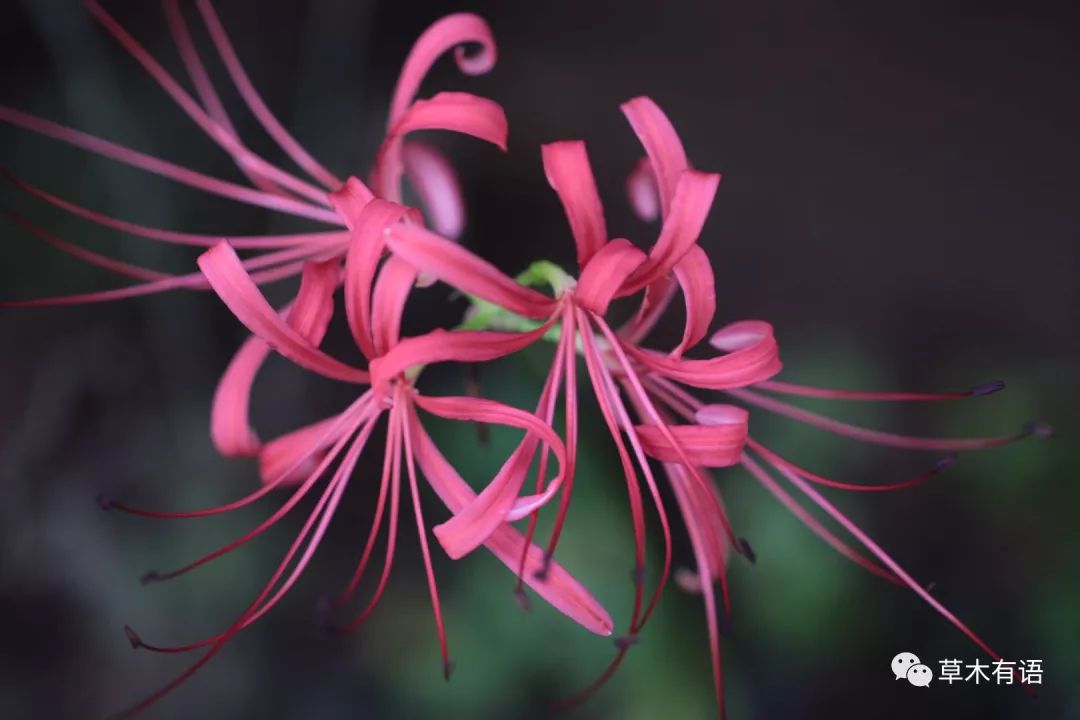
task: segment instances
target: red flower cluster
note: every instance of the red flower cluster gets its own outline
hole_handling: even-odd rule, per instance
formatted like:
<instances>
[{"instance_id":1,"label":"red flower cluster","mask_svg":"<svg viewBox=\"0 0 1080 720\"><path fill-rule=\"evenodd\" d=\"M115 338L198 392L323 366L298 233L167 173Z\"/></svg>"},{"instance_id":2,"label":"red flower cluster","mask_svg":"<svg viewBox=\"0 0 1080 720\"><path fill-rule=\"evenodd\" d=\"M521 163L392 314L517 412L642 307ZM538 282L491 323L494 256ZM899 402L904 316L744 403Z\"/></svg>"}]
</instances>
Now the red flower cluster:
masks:
<instances>
[{"instance_id":1,"label":"red flower cluster","mask_svg":"<svg viewBox=\"0 0 1080 720\"><path fill-rule=\"evenodd\" d=\"M418 486L421 475L448 510L449 518L430 529L446 554L457 560L484 546L516 573L520 598L526 584L563 614L595 634L612 635L613 620L595 598L554 557L572 495L578 446L579 357L622 465L632 522L635 560L633 609L613 662L584 695L611 676L646 625L672 572L672 520L653 466L662 468L693 549L696 569L676 572L677 584L704 597L718 703L724 706L718 628L731 609L725 569L731 551L754 561L750 545L736 535L709 469L741 464L816 534L860 565L892 582L908 586L994 658L1000 657L812 486L861 491L897 490L924 482L953 461L948 455L929 472L904 482L873 486L837 482L800 467L748 435L750 407L778 413L854 440L915 450L960 451L996 446L1049 429L1037 424L1004 438L948 439L905 437L846 424L791 405L776 396L791 395L847 400L921 401L989 394L1002 388L999 382L951 394L872 393L819 389L771 380L782 369L771 325L756 320L731 323L710 334L716 308L712 266L698 242L721 176L693 169L672 123L652 100L639 96L621 107L645 153L627 183L629 200L640 217L661 223L646 251L627 239L611 237L583 141L554 142L541 148L546 177L562 203L577 251L578 271L573 275L541 259L514 279L455 242L465 223L462 197L454 172L439 149L408 137L416 130L446 130L472 136L505 149L507 121L498 103L460 91L416 99L421 81L439 57L452 49L462 73L486 73L496 62L495 41L485 21L471 14L450 15L420 36L405 63L391 102L387 130L366 184L353 176L342 182L311 156L279 123L255 91L209 0L197 0L196 7L236 90L263 127L308 179L294 175L252 152L235 132L175 0L165 1L167 19L195 93L194 97L94 0L86 0L91 12L206 135L234 159L248 185L222 180L7 107L0 107L1 120L214 194L333 226L332 230L279 236L219 237L142 226L87 209L7 173L10 180L40 200L99 225L155 241L207 247L196 274L169 276L92 252L19 219L33 234L70 254L139 281L113 291L5 303L19 306L96 302L183 288L213 290L252 334L225 370L214 397L210 433L223 456L257 456L263 485L249 495L220 507L186 512L156 512L107 501L106 506L150 517L189 518L228 513L283 489L289 498L261 524L233 542L173 572L149 574L147 580L173 578L243 545L274 525L311 492L318 496L314 509L262 592L225 631L181 647L153 647L128 628L133 646L166 652L205 651L182 675L122 714L136 713L168 693L209 660L228 640L266 614L295 583L316 551L377 423L386 415L388 428L374 521L354 573L335 605L349 601L372 560L374 545L385 524L388 539L374 596L342 631L355 629L371 614L384 590L394 558L403 478L407 480L447 676L451 666ZM301 367L355 388L355 398L338 414L265 442L251 428L248 409L254 378L271 351ZM545 340L555 342L554 361L532 412L478 397L440 397L421 393L416 384L423 367L440 362L474 363L495 360ZM523 439L478 494L446 460L422 426L422 413L468 422L501 424L524 431ZM461 326L403 338L399 328L411 289L439 281L467 295L473 305ZM342 311L367 367L357 367L327 355L320 346L336 308ZM678 293L685 303L685 326L678 345L663 352L644 343ZM646 592L646 505L655 512L663 533L664 560L651 591ZM808 513L773 473L846 529L869 554L856 549ZM271 308L259 286L300 274L297 296L283 308ZM630 320L615 328L608 320L610 303L622 297L638 303ZM552 503L556 520L546 544L533 543L538 513ZM733 404L706 404L686 388L724 392ZM421 201L420 209L403 205L402 182L407 180ZM703 359L686 356L706 339L715 352ZM563 437L553 430L560 395L565 411ZM723 610L716 609L715 585L719 584ZM535 463L535 486L525 489Z\"/></svg>"}]
</instances>

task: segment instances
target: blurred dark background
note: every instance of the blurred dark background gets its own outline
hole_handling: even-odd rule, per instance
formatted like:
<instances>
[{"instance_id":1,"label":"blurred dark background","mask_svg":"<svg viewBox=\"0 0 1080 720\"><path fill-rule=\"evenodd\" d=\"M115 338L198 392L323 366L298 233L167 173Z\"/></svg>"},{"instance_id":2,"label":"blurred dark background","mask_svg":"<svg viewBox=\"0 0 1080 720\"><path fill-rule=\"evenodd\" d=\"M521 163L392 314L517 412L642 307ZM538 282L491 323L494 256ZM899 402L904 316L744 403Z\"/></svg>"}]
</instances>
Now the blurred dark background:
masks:
<instances>
[{"instance_id":1,"label":"blurred dark background","mask_svg":"<svg viewBox=\"0 0 1080 720\"><path fill-rule=\"evenodd\" d=\"M1014 688L932 685L924 691L893 680L887 665L903 649L929 660L980 657L975 646L915 597L865 574L818 541L741 470L718 473L733 519L754 544L759 563L732 562L735 624L723 643L731 718L903 717L1080 718L1080 488L1076 433L1080 162L1080 25L1074 3L755 3L476 3L229 0L218 9L253 80L272 109L313 154L339 174L365 175L382 134L390 92L408 48L427 23L454 9L474 9L489 19L501 56L492 75L463 79L450 62L440 63L423 90L462 89L490 96L506 107L511 129L509 156L467 139L437 137L462 173L471 216L464 242L512 273L539 256L569 262L573 247L556 199L543 180L538 145L554 139L585 138L601 185L612 233L646 241L654 231L630 217L621 182L641 153L617 106L634 95L650 94L672 117L696 166L725 174L703 241L715 264L720 319L765 318L777 325L788 380L860 388L950 389L1002 378L1009 388L997 396L934 406L832 408L842 417L903 432L948 435L1010 432L1034 417L1054 424L1058 436L968 456L929 486L895 495L831 496L952 609L1010 659L1043 659L1044 685L1036 701ZM299 514L253 545L176 582L144 587L137 580L146 569L176 566L240 534L267 514L266 505L205 521L155 522L99 511L93 499L103 491L149 507L191 508L240 496L256 483L254 463L218 459L206 434L212 386L245 333L214 297L190 292L87 307L0 311L0 718L98 718L158 687L182 668L185 659L136 653L120 631L127 622L155 642L180 643L223 629L259 589L301 522ZM322 636L314 612L317 597L340 587L370 522L373 449L311 571L292 595L146 718L547 717L551 701L577 690L602 669L614 650L544 607L525 615L512 600L512 578L488 556L451 562L436 551L457 673L443 682L414 532L407 521L390 590L372 623L345 641ZM0 10L0 101L216 175L242 180L233 167L76 3L59 0L21 0ZM6 125L0 128L0 163L51 191L124 219L197 232L274 233L304 225L182 188ZM700 600L672 589L616 680L568 718L715 717ZM562 558L626 625L632 553L624 490L594 406L587 404L581 473ZM755 432L805 465L855 481L889 481L922 470L932 458L863 447L756 414ZM10 299L113 287L123 282L46 247L1 216L0 297ZM277 359L258 380L254 414L265 437L323 416L350 398ZM65 216L3 183L0 204L71 240L165 271L190 272L196 253L108 233ZM547 359L541 350L481 370L485 393L531 405ZM184 74L156 2L105 3L178 77ZM476 484L504 457L512 437L479 447L471 428L445 427L437 438ZM288 165L238 102L200 30L197 36L237 125L254 149ZM455 322L464 307L434 287L409 308L412 330ZM466 378L450 369L424 378L434 392L460 392ZM670 341L681 324L675 312L656 342ZM330 347L345 352L347 333L336 333ZM691 557L680 531L680 562Z\"/></svg>"}]
</instances>

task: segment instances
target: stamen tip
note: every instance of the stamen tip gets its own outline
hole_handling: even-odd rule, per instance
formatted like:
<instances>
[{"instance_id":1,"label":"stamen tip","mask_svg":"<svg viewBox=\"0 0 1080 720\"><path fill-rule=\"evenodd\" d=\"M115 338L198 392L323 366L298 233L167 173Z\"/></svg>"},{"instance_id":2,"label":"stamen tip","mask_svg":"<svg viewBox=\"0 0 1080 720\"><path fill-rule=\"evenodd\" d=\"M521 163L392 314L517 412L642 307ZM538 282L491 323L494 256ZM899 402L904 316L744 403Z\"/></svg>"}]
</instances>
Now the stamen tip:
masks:
<instances>
[{"instance_id":1,"label":"stamen tip","mask_svg":"<svg viewBox=\"0 0 1080 720\"><path fill-rule=\"evenodd\" d=\"M956 463L960 456L954 452L940 458L935 465L935 471L942 471Z\"/></svg>"},{"instance_id":2,"label":"stamen tip","mask_svg":"<svg viewBox=\"0 0 1080 720\"><path fill-rule=\"evenodd\" d=\"M1038 421L1031 421L1025 424L1024 429L1026 434L1044 439L1052 437L1054 433L1053 427L1044 422Z\"/></svg>"},{"instance_id":3,"label":"stamen tip","mask_svg":"<svg viewBox=\"0 0 1080 720\"><path fill-rule=\"evenodd\" d=\"M519 584L514 591L515 598L518 603L525 612L532 612L532 604L530 599L522 587Z\"/></svg>"},{"instance_id":4,"label":"stamen tip","mask_svg":"<svg viewBox=\"0 0 1080 720\"><path fill-rule=\"evenodd\" d=\"M639 643L639 636L635 633L629 633L616 638L615 638L614 643L619 650L624 651Z\"/></svg>"},{"instance_id":5,"label":"stamen tip","mask_svg":"<svg viewBox=\"0 0 1080 720\"><path fill-rule=\"evenodd\" d=\"M140 583L145 585L162 580L162 576L158 572L154 570L150 570L142 575L140 578Z\"/></svg>"},{"instance_id":6,"label":"stamen tip","mask_svg":"<svg viewBox=\"0 0 1080 720\"><path fill-rule=\"evenodd\" d=\"M1005 381L997 380L972 387L969 391L969 395L974 396L980 396L993 394L1005 389Z\"/></svg>"},{"instance_id":7,"label":"stamen tip","mask_svg":"<svg viewBox=\"0 0 1080 720\"><path fill-rule=\"evenodd\" d=\"M114 501L101 492L95 497L95 501L100 508L106 511L111 510L114 506Z\"/></svg>"},{"instance_id":8,"label":"stamen tip","mask_svg":"<svg viewBox=\"0 0 1080 720\"><path fill-rule=\"evenodd\" d=\"M453 663L446 659L443 664L443 669L444 679L449 682L453 669Z\"/></svg>"},{"instance_id":9,"label":"stamen tip","mask_svg":"<svg viewBox=\"0 0 1080 720\"><path fill-rule=\"evenodd\" d=\"M644 584L645 576L645 569L644 565L636 565L632 572L632 580L634 584L639 586Z\"/></svg>"},{"instance_id":10,"label":"stamen tip","mask_svg":"<svg viewBox=\"0 0 1080 720\"><path fill-rule=\"evenodd\" d=\"M546 582L548 578L552 557L550 551L544 549L542 564L540 568L534 572L534 578L541 582Z\"/></svg>"},{"instance_id":11,"label":"stamen tip","mask_svg":"<svg viewBox=\"0 0 1080 720\"><path fill-rule=\"evenodd\" d=\"M756 564L756 554L746 538L738 538L740 553L752 564Z\"/></svg>"},{"instance_id":12,"label":"stamen tip","mask_svg":"<svg viewBox=\"0 0 1080 720\"><path fill-rule=\"evenodd\" d=\"M143 647L143 643L139 635L128 625L124 625L124 632L133 649L138 649Z\"/></svg>"},{"instance_id":13,"label":"stamen tip","mask_svg":"<svg viewBox=\"0 0 1080 720\"><path fill-rule=\"evenodd\" d=\"M733 633L733 623L731 617L723 615L719 619L718 628L720 635L729 636Z\"/></svg>"}]
</instances>

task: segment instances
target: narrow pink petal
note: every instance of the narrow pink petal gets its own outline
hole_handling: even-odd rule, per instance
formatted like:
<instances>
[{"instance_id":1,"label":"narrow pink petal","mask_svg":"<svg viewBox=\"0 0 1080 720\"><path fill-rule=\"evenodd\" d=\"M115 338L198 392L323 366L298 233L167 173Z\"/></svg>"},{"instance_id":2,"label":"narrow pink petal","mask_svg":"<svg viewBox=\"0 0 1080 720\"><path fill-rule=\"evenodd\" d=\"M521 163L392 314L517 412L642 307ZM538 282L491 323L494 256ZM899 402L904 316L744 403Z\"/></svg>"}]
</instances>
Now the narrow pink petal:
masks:
<instances>
[{"instance_id":1,"label":"narrow pink petal","mask_svg":"<svg viewBox=\"0 0 1080 720\"><path fill-rule=\"evenodd\" d=\"M706 467L724 467L738 464L746 438L747 428L745 421L741 424L713 426L689 425L669 425L668 429L681 448L681 452L656 426L638 425L636 431L647 454L663 462L676 463L681 461L684 453L695 466Z\"/></svg>"},{"instance_id":2,"label":"narrow pink petal","mask_svg":"<svg viewBox=\"0 0 1080 720\"><path fill-rule=\"evenodd\" d=\"M465 209L461 189L454 169L438 149L426 143L410 141L402 144L402 158L406 178L418 196L426 218L437 233L451 239L458 239L463 231L465 223Z\"/></svg>"},{"instance_id":3,"label":"narrow pink petal","mask_svg":"<svg viewBox=\"0 0 1080 720\"><path fill-rule=\"evenodd\" d=\"M373 187L377 195L395 201L400 201L400 182L403 170L400 147L403 138L410 133L422 130L447 130L472 136L491 143L505 151L508 131L507 121L502 107L493 101L467 93L455 92L442 92L429 99L415 101L389 130L377 157L373 174Z\"/></svg>"},{"instance_id":4,"label":"narrow pink petal","mask_svg":"<svg viewBox=\"0 0 1080 720\"><path fill-rule=\"evenodd\" d=\"M609 304L626 280L646 259L645 253L624 239L618 238L602 246L585 265L574 293L574 297L579 305L601 316L605 314Z\"/></svg>"},{"instance_id":5,"label":"narrow pink petal","mask_svg":"<svg viewBox=\"0 0 1080 720\"><path fill-rule=\"evenodd\" d=\"M634 316L620 329L620 335L626 338L628 342L639 344L649 335L670 305L678 286L674 277L668 276L660 279L646 287L642 302Z\"/></svg>"},{"instance_id":6,"label":"narrow pink petal","mask_svg":"<svg viewBox=\"0 0 1080 720\"><path fill-rule=\"evenodd\" d=\"M765 380L779 372L781 368L777 344L770 324L760 321L744 321L729 326L719 332L734 328L731 332L743 342L726 355L703 360L666 357L625 342L621 345L629 356L646 368L663 376L691 386L712 389L725 389L741 387Z\"/></svg>"},{"instance_id":7,"label":"narrow pink petal","mask_svg":"<svg viewBox=\"0 0 1080 720\"><path fill-rule=\"evenodd\" d=\"M372 313L371 296L375 273L385 246L385 231L404 217L405 207L379 198L368 202L353 219L352 235L346 256L344 290L346 314L350 330L358 346L367 358L372 359L376 354L371 332Z\"/></svg>"},{"instance_id":8,"label":"narrow pink petal","mask_svg":"<svg viewBox=\"0 0 1080 720\"><path fill-rule=\"evenodd\" d=\"M527 435L496 476L473 501L459 511L449 520L434 529L436 536L450 557L458 559L482 544L506 520L532 463L537 440L542 442L551 449L560 465L559 474L551 484L557 489L561 484L567 468L565 446L552 428L535 415L491 400L469 397L428 397L416 394L415 403L426 411L443 418L502 425L526 430Z\"/></svg>"},{"instance_id":9,"label":"narrow pink petal","mask_svg":"<svg viewBox=\"0 0 1080 720\"><path fill-rule=\"evenodd\" d=\"M251 390L256 376L271 351L269 346L259 337L250 336L234 355L219 381L213 398L211 416L211 438L218 452L227 457L250 456L256 454L261 446L258 436L250 425L249 412Z\"/></svg>"},{"instance_id":10,"label":"narrow pink petal","mask_svg":"<svg viewBox=\"0 0 1080 720\"><path fill-rule=\"evenodd\" d=\"M430 275L461 291L491 302L519 315L531 318L546 318L555 310L555 300L517 282L486 261L460 246L418 226L401 224L392 228L385 240L392 252L413 266L421 273Z\"/></svg>"},{"instance_id":11,"label":"narrow pink petal","mask_svg":"<svg viewBox=\"0 0 1080 720\"><path fill-rule=\"evenodd\" d=\"M321 344L333 314L333 295L337 288L339 276L339 263L336 259L322 262L306 262L302 272L300 289L287 314L287 323L315 347Z\"/></svg>"},{"instance_id":12,"label":"narrow pink petal","mask_svg":"<svg viewBox=\"0 0 1080 720\"><path fill-rule=\"evenodd\" d=\"M695 535L706 560L707 580L711 582L719 581L722 577L730 554L730 546L725 533L722 520L714 508L714 504L710 498L702 498L703 489L689 477L685 467L678 463L665 463L664 467L670 481L682 515L688 527L693 543ZM713 482L709 482L716 503L723 509L724 504ZM698 472L712 481L705 468L698 468Z\"/></svg>"},{"instance_id":13,"label":"narrow pink petal","mask_svg":"<svg viewBox=\"0 0 1080 720\"><path fill-rule=\"evenodd\" d=\"M455 59L460 70L467 75L478 75L488 73L496 64L497 52L494 37L487 23L479 16L469 13L455 13L442 18L425 30L412 47L400 74L391 102L388 126L393 126L406 111L416 95L423 80L439 57L451 49L455 49ZM472 54L466 54L465 48L467 44L479 45L479 50Z\"/></svg>"},{"instance_id":14,"label":"narrow pink petal","mask_svg":"<svg viewBox=\"0 0 1080 720\"><path fill-rule=\"evenodd\" d=\"M328 197L331 204L337 212L345 226L352 230L365 206L375 198L374 194L362 181L351 175L342 186L330 193Z\"/></svg>"},{"instance_id":15,"label":"narrow pink petal","mask_svg":"<svg viewBox=\"0 0 1080 720\"><path fill-rule=\"evenodd\" d=\"M266 131L297 165L328 189L335 189L343 183L309 154L281 124L265 104L251 82L209 0L197 0L197 7L202 15L208 31L232 80L244 101Z\"/></svg>"},{"instance_id":16,"label":"narrow pink petal","mask_svg":"<svg viewBox=\"0 0 1080 720\"><path fill-rule=\"evenodd\" d=\"M372 388L385 390L391 380L411 367L449 361L462 362L484 362L514 353L541 339L550 326L550 322L527 333L511 333L484 331L449 331L438 329L423 335L403 339L383 356L372 359L369 365Z\"/></svg>"},{"instance_id":17,"label":"narrow pink petal","mask_svg":"<svg viewBox=\"0 0 1080 720\"><path fill-rule=\"evenodd\" d=\"M305 479L319 464L325 458L325 451L331 447L337 438L332 436L327 436L327 431L338 422L338 417L334 416L305 426L278 437L266 443L259 452L259 461L260 477L263 483L277 483L283 486L297 485Z\"/></svg>"},{"instance_id":18,"label":"narrow pink petal","mask_svg":"<svg viewBox=\"0 0 1080 720\"><path fill-rule=\"evenodd\" d=\"M399 258L391 256L382 265L375 286L372 304L373 308L371 323L372 337L376 356L381 356L399 342L401 319L408 296L416 283L417 273L411 266Z\"/></svg>"},{"instance_id":19,"label":"narrow pink petal","mask_svg":"<svg viewBox=\"0 0 1080 720\"><path fill-rule=\"evenodd\" d=\"M199 257L198 264L213 289L246 327L280 353L301 366L331 378L349 382L368 382L368 373L344 364L323 353L281 318L268 303L242 265L234 250L223 242Z\"/></svg>"},{"instance_id":20,"label":"narrow pink petal","mask_svg":"<svg viewBox=\"0 0 1080 720\"><path fill-rule=\"evenodd\" d=\"M5 122L60 141L212 194L279 212L307 218L335 225L340 224L336 213L328 209L314 206L306 202L256 190L210 176L79 131L5 106L0 106L0 122Z\"/></svg>"},{"instance_id":21,"label":"narrow pink petal","mask_svg":"<svg viewBox=\"0 0 1080 720\"><path fill-rule=\"evenodd\" d=\"M249 421L249 404L252 387L257 374L269 353L270 347L259 337L250 337L241 347L230 362L215 391L211 415L211 436L217 450L226 457L251 455L258 451L260 443ZM339 262L335 260L322 263L314 262L305 263L297 298L281 312L290 326L314 346L320 346L333 313L333 294L337 286Z\"/></svg>"},{"instance_id":22,"label":"narrow pink petal","mask_svg":"<svg viewBox=\"0 0 1080 720\"><path fill-rule=\"evenodd\" d=\"M677 183L675 192L658 239L650 251L648 260L631 279L625 293L632 293L665 277L697 242L712 205L720 179L720 175L688 170L681 175Z\"/></svg>"},{"instance_id":23,"label":"narrow pink petal","mask_svg":"<svg viewBox=\"0 0 1080 720\"><path fill-rule=\"evenodd\" d=\"M686 317L683 335L679 345L670 353L675 357L681 357L686 350L693 347L705 337L715 315L716 305L715 280L708 256L700 246L694 245L674 268L674 273L684 297Z\"/></svg>"},{"instance_id":24,"label":"narrow pink petal","mask_svg":"<svg viewBox=\"0 0 1080 720\"><path fill-rule=\"evenodd\" d=\"M534 544L527 544L522 534L505 522L485 541L485 547L512 571L516 570L523 553L525 557L525 571L521 577L530 587L555 608L586 629L598 635L611 636L613 623L609 614L590 592L557 562L548 560L542 548ZM431 486L452 513L457 513L473 501L476 496L474 492L437 448L413 411L409 418L415 443L414 450L418 464Z\"/></svg>"},{"instance_id":25,"label":"narrow pink petal","mask_svg":"<svg viewBox=\"0 0 1080 720\"><path fill-rule=\"evenodd\" d=\"M660 108L648 97L637 97L623 104L621 108L646 151L654 174L654 181L659 192L662 214L666 218L672 204L679 178L690 166L680 140L670 121Z\"/></svg>"},{"instance_id":26,"label":"narrow pink petal","mask_svg":"<svg viewBox=\"0 0 1080 720\"><path fill-rule=\"evenodd\" d=\"M643 156L638 161L627 178L626 185L626 193L631 206L637 216L642 220L649 222L654 221L659 215L660 210L657 183L648 158Z\"/></svg>"},{"instance_id":27,"label":"narrow pink petal","mask_svg":"<svg viewBox=\"0 0 1080 720\"><path fill-rule=\"evenodd\" d=\"M541 149L545 173L549 183L558 195L570 224L576 247L579 268L585 268L590 259L601 249L608 239L607 231L603 208L583 141L564 141L542 145Z\"/></svg>"}]
</instances>

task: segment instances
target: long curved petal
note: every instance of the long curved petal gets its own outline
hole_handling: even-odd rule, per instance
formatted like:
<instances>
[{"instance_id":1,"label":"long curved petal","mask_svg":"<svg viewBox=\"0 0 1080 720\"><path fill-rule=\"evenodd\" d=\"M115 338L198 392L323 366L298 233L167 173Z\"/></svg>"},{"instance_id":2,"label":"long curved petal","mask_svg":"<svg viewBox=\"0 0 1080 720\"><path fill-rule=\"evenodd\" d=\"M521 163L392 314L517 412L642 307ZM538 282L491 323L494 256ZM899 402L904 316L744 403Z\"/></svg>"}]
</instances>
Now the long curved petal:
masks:
<instances>
[{"instance_id":1,"label":"long curved petal","mask_svg":"<svg viewBox=\"0 0 1080 720\"><path fill-rule=\"evenodd\" d=\"M645 253L624 239L616 238L603 246L584 267L574 294L577 304L601 316L605 314L610 303L628 277L647 260Z\"/></svg>"},{"instance_id":2,"label":"long curved petal","mask_svg":"<svg viewBox=\"0 0 1080 720\"><path fill-rule=\"evenodd\" d=\"M365 205L353 219L352 234L345 261L344 295L347 321L353 337L363 354L370 359L377 355L372 336L372 290L376 268L385 248L386 230L405 216L406 207L381 199L373 199Z\"/></svg>"},{"instance_id":3,"label":"long curved petal","mask_svg":"<svg viewBox=\"0 0 1080 720\"><path fill-rule=\"evenodd\" d=\"M720 175L689 170L683 173L677 182L675 192L659 236L649 253L648 261L640 267L628 283L623 293L629 294L666 277L697 241L710 211L720 180Z\"/></svg>"},{"instance_id":4,"label":"long curved petal","mask_svg":"<svg viewBox=\"0 0 1080 720\"><path fill-rule=\"evenodd\" d=\"M510 456L496 476L473 501L459 511L449 520L434 528L434 533L449 556L457 560L482 544L507 518L531 465L537 440L551 449L560 465L559 473L551 486L560 487L567 469L565 446L555 432L534 414L487 399L470 397L425 397L417 393L415 403L426 411L443 418L508 426L525 430L528 436Z\"/></svg>"},{"instance_id":5,"label":"long curved petal","mask_svg":"<svg viewBox=\"0 0 1080 720\"><path fill-rule=\"evenodd\" d=\"M671 122L655 102L641 95L621 105L622 110L647 153L659 194L662 216L666 218L671 206L680 175L690 167L684 148Z\"/></svg>"},{"instance_id":6,"label":"long curved petal","mask_svg":"<svg viewBox=\"0 0 1080 720\"><path fill-rule=\"evenodd\" d=\"M622 347L631 358L649 370L682 383L700 388L717 389L737 388L765 380L779 372L782 366L778 354L778 347L770 324L762 321L741 321L722 328L713 338L721 335L726 338L724 349L730 351L725 355L703 360L666 357L652 351L642 349L631 343L622 343Z\"/></svg>"},{"instance_id":7,"label":"long curved petal","mask_svg":"<svg viewBox=\"0 0 1080 720\"><path fill-rule=\"evenodd\" d=\"M249 412L249 400L254 380L271 349L262 339L254 336L246 340L230 362L215 391L211 414L211 438L220 453L227 457L252 455L260 449L259 438L250 425ZM337 260L305 263L300 286L296 299L281 312L289 325L316 347L321 344L333 313L333 298L339 275Z\"/></svg>"},{"instance_id":8,"label":"long curved petal","mask_svg":"<svg viewBox=\"0 0 1080 720\"><path fill-rule=\"evenodd\" d=\"M198 257L198 265L213 289L242 323L252 332L263 339L278 352L303 367L330 378L355 383L368 382L368 373L340 362L322 352L280 317L269 304L241 263L235 252L225 241Z\"/></svg>"},{"instance_id":9,"label":"long curved petal","mask_svg":"<svg viewBox=\"0 0 1080 720\"><path fill-rule=\"evenodd\" d=\"M546 318L555 310L555 300L517 282L486 261L461 246L418 226L401 224L391 229L386 241L392 252L409 263L421 273L432 276L461 291L488 301L519 315L532 318Z\"/></svg>"},{"instance_id":10,"label":"long curved petal","mask_svg":"<svg viewBox=\"0 0 1080 720\"><path fill-rule=\"evenodd\" d=\"M468 330L452 331L438 329L423 335L403 339L384 355L374 359L370 362L371 384L376 391L385 390L391 380L411 367L449 361L464 362L482 362L492 360L516 352L541 339L550 326L550 322L535 330L523 333L512 333Z\"/></svg>"},{"instance_id":11,"label":"long curved petal","mask_svg":"<svg viewBox=\"0 0 1080 720\"><path fill-rule=\"evenodd\" d=\"M747 435L747 412L733 406L723 406L730 410L723 422L694 425L671 425L667 428L694 465L702 467L726 467L739 463ZM640 425L635 428L647 454L663 462L676 463L681 461L682 455L659 428L649 425Z\"/></svg>"},{"instance_id":12,"label":"long curved petal","mask_svg":"<svg viewBox=\"0 0 1080 720\"><path fill-rule=\"evenodd\" d=\"M714 317L716 308L715 280L710 261L704 250L698 245L694 245L674 267L674 274L684 297L686 316L683 335L679 344L672 352L673 357L679 357L688 349L693 347L705 337Z\"/></svg>"},{"instance_id":13,"label":"long curved petal","mask_svg":"<svg viewBox=\"0 0 1080 720\"><path fill-rule=\"evenodd\" d=\"M590 259L604 246L608 238L603 208L583 141L563 141L542 145L542 159L547 180L558 195L570 225L575 242L579 268L585 268Z\"/></svg>"},{"instance_id":14,"label":"long curved petal","mask_svg":"<svg viewBox=\"0 0 1080 720\"><path fill-rule=\"evenodd\" d=\"M569 618L591 632L603 636L610 636L614 627L610 615L588 590L557 562L547 558L542 548L527 541L513 526L503 522L488 538L484 546L512 571L516 573L524 554L525 568L521 575L522 579L545 600ZM440 452L422 426L415 412L410 412L409 418L416 441L414 451L418 464L431 486L452 513L458 512L475 499L475 493Z\"/></svg>"},{"instance_id":15,"label":"long curved petal","mask_svg":"<svg viewBox=\"0 0 1080 720\"><path fill-rule=\"evenodd\" d=\"M460 71L468 75L479 75L489 72L496 64L497 52L494 37L488 24L480 17L471 13L455 13L439 19L423 32L414 44L402 68L391 102L388 126L392 127L406 111L418 92L421 83L439 57L451 49L455 49L455 59ZM465 54L465 44L479 44L479 51L472 54Z\"/></svg>"},{"instance_id":16,"label":"long curved petal","mask_svg":"<svg viewBox=\"0 0 1080 720\"><path fill-rule=\"evenodd\" d=\"M410 133L422 130L446 130L472 136L491 143L505 151L508 128L505 114L500 105L489 99L463 92L441 92L429 99L415 101L400 117L389 130L377 156L372 176L372 185L377 195L397 202L401 201L400 192L403 163L401 156L401 144L404 137Z\"/></svg>"}]
</instances>

